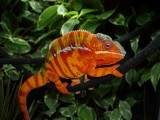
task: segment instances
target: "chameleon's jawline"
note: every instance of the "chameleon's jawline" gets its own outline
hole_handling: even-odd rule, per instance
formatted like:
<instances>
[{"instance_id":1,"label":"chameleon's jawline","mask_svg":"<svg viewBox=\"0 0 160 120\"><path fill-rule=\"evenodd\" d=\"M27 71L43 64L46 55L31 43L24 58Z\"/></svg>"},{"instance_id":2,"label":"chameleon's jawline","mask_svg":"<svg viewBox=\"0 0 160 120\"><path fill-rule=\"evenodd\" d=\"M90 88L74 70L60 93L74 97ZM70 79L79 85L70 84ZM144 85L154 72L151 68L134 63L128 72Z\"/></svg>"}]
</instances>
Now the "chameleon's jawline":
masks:
<instances>
[{"instance_id":1,"label":"chameleon's jawline","mask_svg":"<svg viewBox=\"0 0 160 120\"><path fill-rule=\"evenodd\" d=\"M95 51L95 54L103 54L101 55L105 54L116 55L124 57L125 55L126 54L112 52L106 51Z\"/></svg>"}]
</instances>

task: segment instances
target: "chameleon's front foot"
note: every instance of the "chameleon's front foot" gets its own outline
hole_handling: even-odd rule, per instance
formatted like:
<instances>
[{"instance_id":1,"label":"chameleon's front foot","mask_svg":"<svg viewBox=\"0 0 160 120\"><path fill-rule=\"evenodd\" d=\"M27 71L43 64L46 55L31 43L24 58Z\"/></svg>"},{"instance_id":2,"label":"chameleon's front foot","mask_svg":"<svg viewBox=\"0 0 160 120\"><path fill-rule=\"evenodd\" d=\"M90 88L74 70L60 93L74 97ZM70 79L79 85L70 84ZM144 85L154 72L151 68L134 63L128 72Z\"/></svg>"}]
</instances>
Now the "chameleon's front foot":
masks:
<instances>
[{"instance_id":1,"label":"chameleon's front foot","mask_svg":"<svg viewBox=\"0 0 160 120\"><path fill-rule=\"evenodd\" d=\"M111 68L111 74L112 74L117 77L122 77L124 75L117 70L116 69L121 65L117 64L115 65L109 68Z\"/></svg>"}]
</instances>

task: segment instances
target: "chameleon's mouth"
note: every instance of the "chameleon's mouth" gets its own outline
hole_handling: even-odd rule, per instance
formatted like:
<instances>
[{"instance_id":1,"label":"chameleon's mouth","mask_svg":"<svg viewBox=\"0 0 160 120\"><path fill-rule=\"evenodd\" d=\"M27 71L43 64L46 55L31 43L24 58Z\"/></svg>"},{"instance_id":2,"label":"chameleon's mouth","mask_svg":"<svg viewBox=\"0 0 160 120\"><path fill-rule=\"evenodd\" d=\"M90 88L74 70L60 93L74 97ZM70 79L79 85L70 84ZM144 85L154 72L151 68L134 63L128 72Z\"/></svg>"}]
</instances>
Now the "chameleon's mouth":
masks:
<instances>
[{"instance_id":1,"label":"chameleon's mouth","mask_svg":"<svg viewBox=\"0 0 160 120\"><path fill-rule=\"evenodd\" d=\"M114 54L114 57L118 57L122 58L126 55L122 53L111 52L109 51L95 51L95 54L103 54L101 55L106 54L110 56L113 56Z\"/></svg>"}]
</instances>

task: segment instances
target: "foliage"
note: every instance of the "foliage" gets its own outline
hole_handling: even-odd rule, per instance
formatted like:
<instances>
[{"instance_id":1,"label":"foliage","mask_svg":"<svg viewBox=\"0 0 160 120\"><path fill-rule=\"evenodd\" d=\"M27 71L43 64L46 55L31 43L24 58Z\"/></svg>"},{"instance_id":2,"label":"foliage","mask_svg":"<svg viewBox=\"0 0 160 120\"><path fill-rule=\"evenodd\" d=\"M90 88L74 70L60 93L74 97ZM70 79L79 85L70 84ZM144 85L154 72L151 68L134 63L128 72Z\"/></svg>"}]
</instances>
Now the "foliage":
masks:
<instances>
[{"instance_id":1,"label":"foliage","mask_svg":"<svg viewBox=\"0 0 160 120\"><path fill-rule=\"evenodd\" d=\"M135 28L140 27L152 19L157 14L156 11L157 6L149 1L138 1L137 5L135 1L124 1L88 0L42 0L38 1L32 0L1 0L0 9L0 14L1 18L0 25L0 45L13 57L44 57L46 54L54 39L71 31L79 29L87 30L94 33L99 32L110 35L113 39L121 36L134 30ZM145 97L145 92L150 88L152 93L154 93L153 88L156 92L156 88L160 77L160 62L159 64L160 56L160 51L158 50L151 54L144 63L128 72L122 80L117 78L100 85L93 91L82 91L82 95L76 95L72 94L68 95L62 95L58 92L49 89L45 89L45 93L41 96L31 96L31 101L33 101L29 108L31 112L30 112L33 119L58 119L67 120L68 118L76 120L94 120L98 119L113 120L130 120L135 118L134 114L139 114L141 119L145 116L151 117L154 111L150 110L144 110L146 114L135 112L135 106L146 102L143 98L150 99ZM19 87L16 83L21 78L21 74L11 65L2 65L0 73L0 90L1 94L0 105L0 118L3 119L6 113L9 120L12 118L17 119L19 108L14 104L17 104L16 97ZM155 27L155 28L131 40L124 46L127 52L127 59L135 55L159 33L159 29ZM30 70L34 73L38 71L42 65L24 65L24 67ZM12 96L14 100L12 112L8 110ZM148 108L152 106L152 105L147 104L149 107L145 107ZM9 82L15 82L12 84ZM148 6L150 7L143 7Z\"/></svg>"}]
</instances>

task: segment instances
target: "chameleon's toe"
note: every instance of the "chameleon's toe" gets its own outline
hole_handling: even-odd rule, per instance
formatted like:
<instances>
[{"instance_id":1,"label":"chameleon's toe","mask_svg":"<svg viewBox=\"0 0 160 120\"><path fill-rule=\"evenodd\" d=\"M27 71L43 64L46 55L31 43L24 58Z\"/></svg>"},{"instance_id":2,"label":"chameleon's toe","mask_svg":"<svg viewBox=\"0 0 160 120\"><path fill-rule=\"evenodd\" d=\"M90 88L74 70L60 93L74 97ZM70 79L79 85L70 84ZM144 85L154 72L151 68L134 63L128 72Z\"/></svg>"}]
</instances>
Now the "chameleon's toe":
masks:
<instances>
[{"instance_id":1,"label":"chameleon's toe","mask_svg":"<svg viewBox=\"0 0 160 120\"><path fill-rule=\"evenodd\" d=\"M71 86L74 86L81 83L80 79L72 79L71 82L72 80ZM79 91L75 92L75 94L80 94L81 92L82 91Z\"/></svg>"},{"instance_id":2,"label":"chameleon's toe","mask_svg":"<svg viewBox=\"0 0 160 120\"><path fill-rule=\"evenodd\" d=\"M86 82L90 80L91 79L86 78L88 79L85 78L84 82ZM92 88L88 88L88 90L94 90L94 87L90 87Z\"/></svg>"},{"instance_id":3,"label":"chameleon's toe","mask_svg":"<svg viewBox=\"0 0 160 120\"><path fill-rule=\"evenodd\" d=\"M113 66L112 65L113 72L112 70L112 74L116 76L117 77L122 77L123 75L123 74L116 70L120 65L118 64Z\"/></svg>"}]
</instances>

